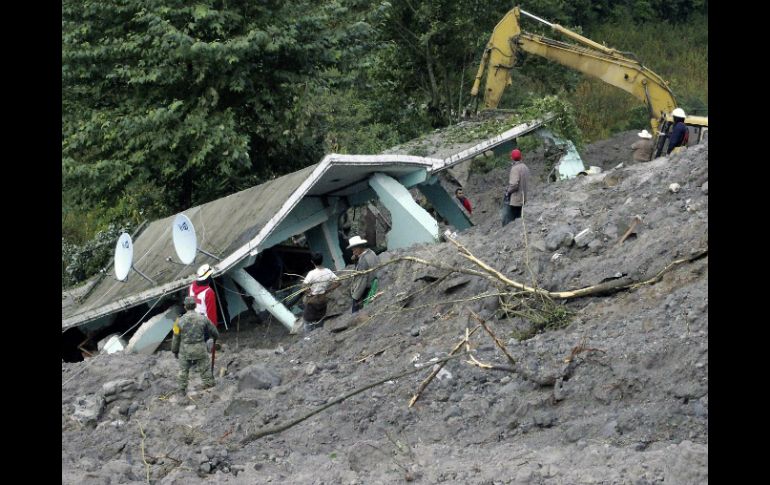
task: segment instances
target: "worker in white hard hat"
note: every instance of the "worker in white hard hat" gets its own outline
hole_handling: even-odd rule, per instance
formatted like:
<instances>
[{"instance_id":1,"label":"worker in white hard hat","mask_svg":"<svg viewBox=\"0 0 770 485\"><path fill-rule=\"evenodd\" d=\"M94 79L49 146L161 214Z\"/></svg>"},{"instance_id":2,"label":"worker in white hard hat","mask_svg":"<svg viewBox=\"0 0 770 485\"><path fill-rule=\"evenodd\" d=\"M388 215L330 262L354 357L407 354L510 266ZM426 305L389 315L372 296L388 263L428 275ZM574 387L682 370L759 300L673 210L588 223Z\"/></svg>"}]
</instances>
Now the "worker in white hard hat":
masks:
<instances>
[{"instance_id":1,"label":"worker in white hard hat","mask_svg":"<svg viewBox=\"0 0 770 485\"><path fill-rule=\"evenodd\" d=\"M211 277L213 273L213 268L208 264L203 264L198 269L196 275L196 279L189 288L188 295L194 297L196 302L196 306L195 311L207 317L216 328L218 325L217 314L216 297L214 290L211 286Z\"/></svg>"},{"instance_id":2,"label":"worker in white hard hat","mask_svg":"<svg viewBox=\"0 0 770 485\"><path fill-rule=\"evenodd\" d=\"M373 271L368 273L358 275L354 277L351 285L351 296L353 301L351 309L352 313L356 313L374 298L378 287L378 278L377 271ZM365 271L380 265L379 257L370 249L366 247L368 241L358 236L353 236L349 241L347 249L351 249L353 255L353 259L357 261L355 271Z\"/></svg>"},{"instance_id":3,"label":"worker in white hard hat","mask_svg":"<svg viewBox=\"0 0 770 485\"><path fill-rule=\"evenodd\" d=\"M684 147L687 147L689 139L689 131L684 122L686 115L682 108L677 108L672 111L672 116L674 120L674 124L669 139L667 154L675 153L679 151Z\"/></svg>"},{"instance_id":4,"label":"worker in white hard hat","mask_svg":"<svg viewBox=\"0 0 770 485\"><path fill-rule=\"evenodd\" d=\"M645 162L650 161L652 157L653 145L651 140L653 136L645 129L638 133L639 139L630 146L633 151L633 160L639 162Z\"/></svg>"}]
</instances>

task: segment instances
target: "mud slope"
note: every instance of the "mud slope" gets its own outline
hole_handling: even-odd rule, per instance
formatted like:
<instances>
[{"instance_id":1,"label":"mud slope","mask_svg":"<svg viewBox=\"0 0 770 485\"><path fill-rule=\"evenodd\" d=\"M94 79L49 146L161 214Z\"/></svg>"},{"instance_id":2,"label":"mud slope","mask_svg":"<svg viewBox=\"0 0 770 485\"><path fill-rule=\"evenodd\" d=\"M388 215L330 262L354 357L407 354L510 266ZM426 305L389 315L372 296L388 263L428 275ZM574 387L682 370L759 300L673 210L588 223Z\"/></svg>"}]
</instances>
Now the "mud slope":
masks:
<instances>
[{"instance_id":1,"label":"mud slope","mask_svg":"<svg viewBox=\"0 0 770 485\"><path fill-rule=\"evenodd\" d=\"M288 336L279 324L266 325L246 317L223 338L216 371L227 366L213 391L196 391L182 404L166 398L174 388L177 363L167 350L149 356L113 354L62 366L62 482L68 484L147 483L170 484L227 483L388 484L392 483L533 484L700 484L708 482L708 256L676 266L654 283L606 296L580 298L563 303L570 323L523 340L512 337L532 329L532 322L516 316L500 319L500 298L475 296L500 292L504 288L486 278L401 261L382 268L383 295L356 317L344 313L308 336ZM498 206L505 169L472 178L466 191L474 202L476 226L457 237L472 253L516 281L561 291L615 281L632 282L651 278L674 260L685 259L708 247L708 143L672 157L618 168L603 159L604 173L553 184L534 182L524 219L500 228ZM284 423L356 389L445 356L475 325L470 309L484 317L515 360L515 368L482 329L469 339L477 361L516 369L516 373L471 366L464 357L450 361L411 409L407 404L429 370L387 382L348 399L283 432L241 444L248 433ZM475 268L450 242L383 253L383 261L409 255L456 268ZM602 150L622 151L628 140L627 134L602 142ZM636 215L643 221L625 242L617 244ZM524 156L535 173L543 160L535 153Z\"/></svg>"}]
</instances>

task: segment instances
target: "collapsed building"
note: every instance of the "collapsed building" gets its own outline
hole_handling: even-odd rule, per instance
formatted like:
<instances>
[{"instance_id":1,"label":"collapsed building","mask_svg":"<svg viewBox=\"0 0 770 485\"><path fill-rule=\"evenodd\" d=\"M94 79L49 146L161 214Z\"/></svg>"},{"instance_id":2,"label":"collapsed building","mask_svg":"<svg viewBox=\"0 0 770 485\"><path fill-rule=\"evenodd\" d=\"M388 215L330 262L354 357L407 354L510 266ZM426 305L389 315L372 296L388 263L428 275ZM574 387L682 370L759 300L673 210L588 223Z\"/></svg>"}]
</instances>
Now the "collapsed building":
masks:
<instances>
[{"instance_id":1,"label":"collapsed building","mask_svg":"<svg viewBox=\"0 0 770 485\"><path fill-rule=\"evenodd\" d=\"M197 229L197 255L191 264L180 263L172 238L172 227L177 214L150 223L134 232L132 270L124 281L118 281L112 271L105 271L78 288L62 292L63 360L77 360L92 353L83 346L99 343L97 350L153 353L167 337L182 308L179 304L199 265L206 263L212 265L220 315L225 327L244 311L267 312L290 331L297 318L281 289L287 286L281 276L302 274L309 269L307 251L321 252L329 267L341 271L349 261L344 252L346 238L355 234L347 222L350 209L367 207L368 222L358 229L375 244L384 235L384 249L394 249L439 240L441 223L459 232L472 226L473 221L457 202L450 187L464 184L470 163L475 157L505 154L517 145L517 137L535 133L550 144L563 147L556 168L560 178L572 177L585 169L572 143L554 136L546 127L553 117L521 123L499 133L506 120L501 113L483 120L461 123L443 131L430 143L405 145L377 155L354 155L328 154L318 163L240 192L182 211ZM417 194L425 201L421 204L414 199ZM122 338L133 332L128 342ZM464 136L451 138L460 131Z\"/></svg>"}]
</instances>

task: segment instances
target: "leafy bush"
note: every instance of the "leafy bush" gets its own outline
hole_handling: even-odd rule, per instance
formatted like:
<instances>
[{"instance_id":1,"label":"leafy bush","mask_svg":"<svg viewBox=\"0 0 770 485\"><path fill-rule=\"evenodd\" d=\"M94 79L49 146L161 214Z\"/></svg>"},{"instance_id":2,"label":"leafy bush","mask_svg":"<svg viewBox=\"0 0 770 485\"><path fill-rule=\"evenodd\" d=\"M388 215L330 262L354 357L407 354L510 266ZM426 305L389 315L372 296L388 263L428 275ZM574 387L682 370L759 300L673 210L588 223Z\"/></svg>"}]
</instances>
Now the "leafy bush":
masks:
<instances>
[{"instance_id":1,"label":"leafy bush","mask_svg":"<svg viewBox=\"0 0 770 485\"><path fill-rule=\"evenodd\" d=\"M66 241L62 237L62 289L66 288L83 282L109 265L114 253L115 245L119 236L123 232L127 232L126 229L115 224L111 224L105 229L97 232L93 238L82 244L74 244Z\"/></svg>"}]
</instances>

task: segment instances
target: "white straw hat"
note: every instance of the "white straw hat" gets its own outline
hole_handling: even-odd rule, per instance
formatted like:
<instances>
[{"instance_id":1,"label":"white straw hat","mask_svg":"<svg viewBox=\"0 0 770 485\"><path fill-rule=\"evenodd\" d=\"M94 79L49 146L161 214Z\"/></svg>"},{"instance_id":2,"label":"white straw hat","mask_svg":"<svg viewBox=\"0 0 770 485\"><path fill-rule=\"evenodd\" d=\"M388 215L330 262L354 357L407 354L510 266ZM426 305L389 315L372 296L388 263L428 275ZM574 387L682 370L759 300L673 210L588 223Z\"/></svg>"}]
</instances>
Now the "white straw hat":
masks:
<instances>
[{"instance_id":1,"label":"white straw hat","mask_svg":"<svg viewBox=\"0 0 770 485\"><path fill-rule=\"evenodd\" d=\"M353 236L353 237L349 239L349 244L347 248L348 249L352 248L353 247L359 246L367 244L367 240L363 239L359 236Z\"/></svg>"},{"instance_id":2,"label":"white straw hat","mask_svg":"<svg viewBox=\"0 0 770 485\"><path fill-rule=\"evenodd\" d=\"M641 131L643 132L638 133L638 136L642 138L649 139L653 138L652 137L652 135L645 129Z\"/></svg>"}]
</instances>

